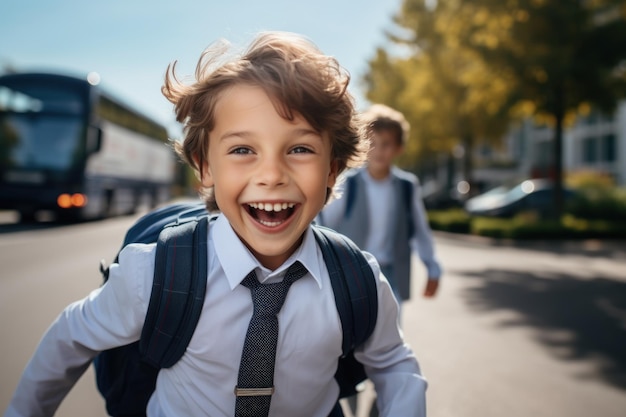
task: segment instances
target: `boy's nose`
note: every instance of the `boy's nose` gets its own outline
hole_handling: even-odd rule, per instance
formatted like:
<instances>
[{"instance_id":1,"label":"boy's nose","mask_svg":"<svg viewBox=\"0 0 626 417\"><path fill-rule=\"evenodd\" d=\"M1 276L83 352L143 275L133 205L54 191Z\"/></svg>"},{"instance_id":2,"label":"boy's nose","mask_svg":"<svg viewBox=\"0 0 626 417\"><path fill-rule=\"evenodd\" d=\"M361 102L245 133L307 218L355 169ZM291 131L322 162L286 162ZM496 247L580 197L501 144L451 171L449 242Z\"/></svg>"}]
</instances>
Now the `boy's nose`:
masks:
<instances>
[{"instance_id":1,"label":"boy's nose","mask_svg":"<svg viewBox=\"0 0 626 417\"><path fill-rule=\"evenodd\" d=\"M286 171L281 161L277 158L268 158L261 162L258 167L255 177L255 180L258 185L269 186L278 186L286 183Z\"/></svg>"}]
</instances>

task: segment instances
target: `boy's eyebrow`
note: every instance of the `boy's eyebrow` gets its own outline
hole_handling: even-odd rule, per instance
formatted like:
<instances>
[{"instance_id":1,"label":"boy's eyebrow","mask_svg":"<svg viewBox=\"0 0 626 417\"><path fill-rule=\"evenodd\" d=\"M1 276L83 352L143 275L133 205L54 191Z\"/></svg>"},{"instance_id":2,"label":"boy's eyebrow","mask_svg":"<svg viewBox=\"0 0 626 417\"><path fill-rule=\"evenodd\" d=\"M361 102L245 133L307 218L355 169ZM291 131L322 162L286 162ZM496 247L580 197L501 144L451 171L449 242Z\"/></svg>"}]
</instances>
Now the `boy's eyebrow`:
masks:
<instances>
[{"instance_id":1,"label":"boy's eyebrow","mask_svg":"<svg viewBox=\"0 0 626 417\"><path fill-rule=\"evenodd\" d=\"M312 128L298 128L292 133L296 133L299 136L311 135L319 137L320 139L322 138L322 134L316 130Z\"/></svg>"},{"instance_id":2,"label":"boy's eyebrow","mask_svg":"<svg viewBox=\"0 0 626 417\"><path fill-rule=\"evenodd\" d=\"M244 131L227 131L224 133L218 138L217 139L221 141L227 139L231 137L244 137L251 136L251 132L243 130Z\"/></svg>"},{"instance_id":3,"label":"boy's eyebrow","mask_svg":"<svg viewBox=\"0 0 626 417\"><path fill-rule=\"evenodd\" d=\"M221 141L233 137L247 138L255 135L252 131L244 130L225 131L217 140ZM318 137L322 140L322 134L312 128L296 128L289 132L291 136L299 136L297 137L312 135Z\"/></svg>"}]
</instances>

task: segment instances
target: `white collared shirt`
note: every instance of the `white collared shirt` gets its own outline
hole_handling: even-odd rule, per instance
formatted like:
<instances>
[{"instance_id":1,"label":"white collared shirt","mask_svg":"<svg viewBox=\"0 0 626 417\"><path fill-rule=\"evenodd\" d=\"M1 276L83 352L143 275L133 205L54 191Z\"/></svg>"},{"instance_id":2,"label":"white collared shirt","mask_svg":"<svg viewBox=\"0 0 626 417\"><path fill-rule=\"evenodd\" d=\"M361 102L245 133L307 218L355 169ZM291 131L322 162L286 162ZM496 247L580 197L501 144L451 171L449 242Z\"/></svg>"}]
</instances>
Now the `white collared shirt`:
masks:
<instances>
[{"instance_id":1,"label":"white collared shirt","mask_svg":"<svg viewBox=\"0 0 626 417\"><path fill-rule=\"evenodd\" d=\"M292 285L279 316L279 333L275 373L275 392L271 400L270 416L327 416L337 401L338 389L334 375L341 351L342 333L331 284L320 250L310 229L306 230L303 243L283 265L274 271L263 268L236 235L225 217L221 215L210 227L208 251L209 266L207 292L201 317L185 354L174 366L159 373L156 389L148 405L148 417L212 416L233 416L235 404L234 393L245 335L252 313L251 292L239 283L253 269L262 283L280 281L291 264L299 259L309 272ZM154 245L130 245L121 252L119 264L112 264L108 283L80 301L68 306L46 333L24 372L5 417L24 416L50 416L98 351L133 342L139 338L149 302L154 266ZM355 356L365 365L369 376L376 386L382 416L425 416L425 383L413 353L403 341L397 323L397 306L386 279L378 279L379 314L374 334ZM378 266L372 256L367 257L378 277Z\"/></svg>"}]
</instances>

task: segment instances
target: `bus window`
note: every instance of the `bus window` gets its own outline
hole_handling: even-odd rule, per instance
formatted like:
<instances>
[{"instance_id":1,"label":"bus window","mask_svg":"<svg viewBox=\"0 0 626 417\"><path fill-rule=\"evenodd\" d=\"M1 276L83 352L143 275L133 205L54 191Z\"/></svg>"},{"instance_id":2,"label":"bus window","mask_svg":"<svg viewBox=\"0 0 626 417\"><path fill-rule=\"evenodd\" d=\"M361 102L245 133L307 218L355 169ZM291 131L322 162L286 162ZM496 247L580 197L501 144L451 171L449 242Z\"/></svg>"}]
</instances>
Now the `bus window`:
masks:
<instances>
[{"instance_id":1,"label":"bus window","mask_svg":"<svg viewBox=\"0 0 626 417\"><path fill-rule=\"evenodd\" d=\"M40 85L36 83L28 83L10 87L6 86L0 86L0 110L8 112L22 113L39 112L52 112L78 115L84 113L84 109L79 92L58 87L44 85Z\"/></svg>"},{"instance_id":2,"label":"bus window","mask_svg":"<svg viewBox=\"0 0 626 417\"><path fill-rule=\"evenodd\" d=\"M1 125L6 127L6 131L12 132L14 142L8 157L8 166L31 169L47 169L61 171L71 168L83 158L81 132L83 125L80 118L72 116L63 116L39 114L35 115L13 114L4 116L0 120Z\"/></svg>"},{"instance_id":3,"label":"bus window","mask_svg":"<svg viewBox=\"0 0 626 417\"><path fill-rule=\"evenodd\" d=\"M0 110L11 112L38 112L42 110L43 104L41 100L35 98L17 91L12 90L6 87L0 86Z\"/></svg>"}]
</instances>

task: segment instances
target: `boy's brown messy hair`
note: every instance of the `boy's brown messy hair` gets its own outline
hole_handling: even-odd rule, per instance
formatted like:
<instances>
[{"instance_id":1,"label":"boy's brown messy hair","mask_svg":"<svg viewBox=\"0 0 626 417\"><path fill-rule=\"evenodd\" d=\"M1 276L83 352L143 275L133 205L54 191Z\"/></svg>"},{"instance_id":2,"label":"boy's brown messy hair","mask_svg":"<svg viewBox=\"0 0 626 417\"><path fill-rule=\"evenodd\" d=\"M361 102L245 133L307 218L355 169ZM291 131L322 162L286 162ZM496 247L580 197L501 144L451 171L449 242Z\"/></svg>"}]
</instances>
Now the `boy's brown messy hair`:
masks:
<instances>
[{"instance_id":1,"label":"boy's brown messy hair","mask_svg":"<svg viewBox=\"0 0 626 417\"><path fill-rule=\"evenodd\" d=\"M338 174L347 168L357 166L365 161L368 145L355 112L353 99L347 90L350 77L334 58L323 54L313 43L298 35L281 32L260 33L243 54L229 58L230 46L223 42L210 47L203 52L196 67L195 80L189 84L182 83L175 73L176 61L168 66L162 93L175 106L176 120L184 124L184 140L174 144L176 151L195 171L201 179L208 154L209 137L215 125L214 110L222 92L235 85L244 84L262 87L274 101L278 113L287 120L293 120L296 113L300 113L315 130L329 134L332 147L331 159L337 162ZM218 210L212 187L200 190L210 211ZM327 201L333 191L328 190Z\"/></svg>"},{"instance_id":2,"label":"boy's brown messy hair","mask_svg":"<svg viewBox=\"0 0 626 417\"><path fill-rule=\"evenodd\" d=\"M366 110L362 116L365 127L368 137L373 132L378 132L382 130L388 130L394 132L397 140L399 146L404 146L408 139L410 125L402 113L392 108L382 104L375 104Z\"/></svg>"}]
</instances>

